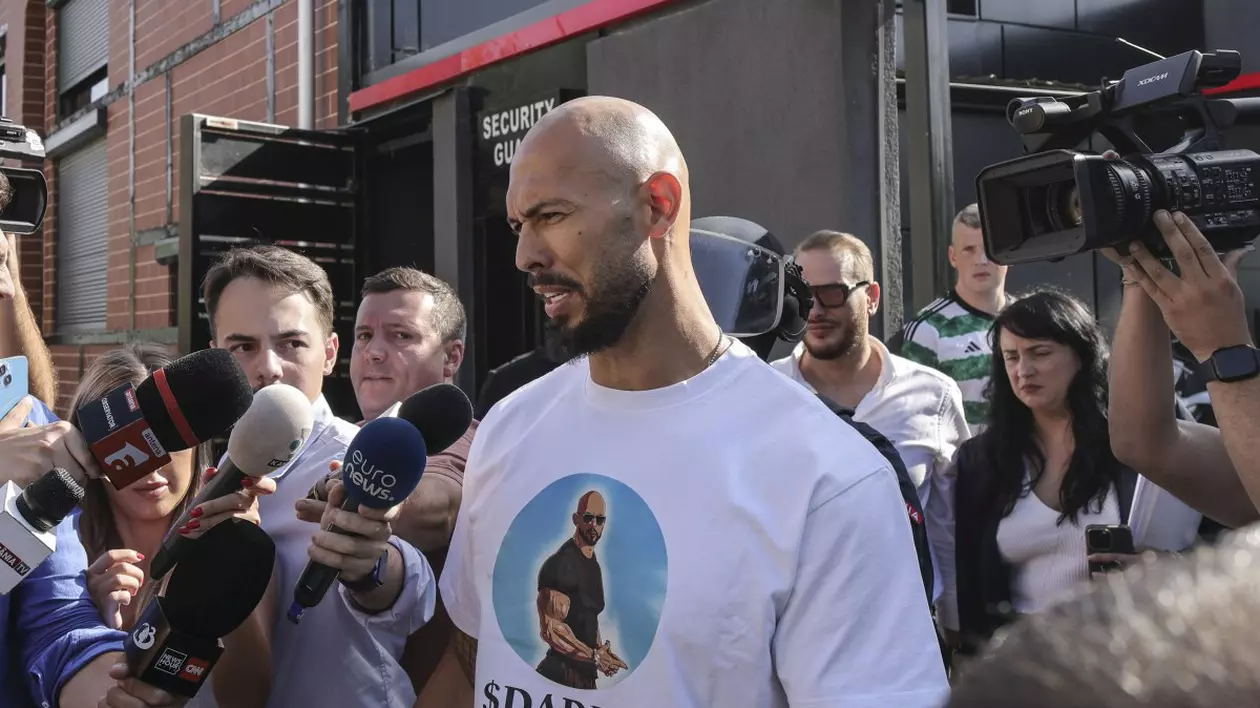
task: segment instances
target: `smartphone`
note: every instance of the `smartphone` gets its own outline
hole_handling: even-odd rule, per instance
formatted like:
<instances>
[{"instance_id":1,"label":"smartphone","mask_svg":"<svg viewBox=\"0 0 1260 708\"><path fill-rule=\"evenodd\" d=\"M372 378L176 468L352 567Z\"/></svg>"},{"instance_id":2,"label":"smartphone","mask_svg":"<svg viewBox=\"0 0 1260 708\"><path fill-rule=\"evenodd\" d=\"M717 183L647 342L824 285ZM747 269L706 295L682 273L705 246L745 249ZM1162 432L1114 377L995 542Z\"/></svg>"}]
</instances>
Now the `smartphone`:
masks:
<instances>
[{"instance_id":1,"label":"smartphone","mask_svg":"<svg viewBox=\"0 0 1260 708\"><path fill-rule=\"evenodd\" d=\"M1088 525L1085 530L1087 554L1106 553L1136 554L1131 529L1126 525ZM1122 567L1118 562L1100 563L1089 562L1089 572L1092 574L1112 571Z\"/></svg>"}]
</instances>

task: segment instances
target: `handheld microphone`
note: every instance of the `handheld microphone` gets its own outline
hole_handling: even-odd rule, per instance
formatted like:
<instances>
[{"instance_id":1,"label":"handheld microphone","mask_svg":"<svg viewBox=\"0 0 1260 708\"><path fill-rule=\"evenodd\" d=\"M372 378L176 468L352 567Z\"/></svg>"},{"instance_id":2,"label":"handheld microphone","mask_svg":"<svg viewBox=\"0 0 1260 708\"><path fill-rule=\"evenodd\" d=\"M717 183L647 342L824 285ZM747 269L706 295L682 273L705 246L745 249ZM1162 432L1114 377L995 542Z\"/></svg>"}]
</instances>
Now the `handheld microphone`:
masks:
<instances>
[{"instance_id":1,"label":"handheld microphone","mask_svg":"<svg viewBox=\"0 0 1260 708\"><path fill-rule=\"evenodd\" d=\"M181 517L168 531L150 566L150 576L155 579L163 577L199 541L182 537L177 531L191 519L189 515L196 506L241 490L244 477L262 477L287 464L301 447L313 429L313 409L307 397L295 387L277 383L265 387L254 394L252 403L237 423L229 437L227 455L214 477L200 492Z\"/></svg>"},{"instance_id":2,"label":"handheld microphone","mask_svg":"<svg viewBox=\"0 0 1260 708\"><path fill-rule=\"evenodd\" d=\"M366 424L352 440L347 450L341 472L346 496L341 508L353 512L361 505L379 509L388 509L400 503L414 490L422 475L427 457L424 438L414 424L404 418L377 418ZM317 605L338 575L337 570L313 561L308 562L294 589L294 601L288 612L288 619L295 624L299 622L306 609ZM339 533L347 533L334 526L330 530Z\"/></svg>"},{"instance_id":3,"label":"handheld microphone","mask_svg":"<svg viewBox=\"0 0 1260 708\"><path fill-rule=\"evenodd\" d=\"M465 392L450 383L440 383L429 386L394 404L377 418L401 418L410 420L421 433L426 444L426 454L439 454L465 434L474 418L472 405ZM324 480L320 479L312 486L306 498L321 501L326 501Z\"/></svg>"},{"instance_id":4,"label":"handheld microphone","mask_svg":"<svg viewBox=\"0 0 1260 708\"><path fill-rule=\"evenodd\" d=\"M249 407L253 394L247 377L231 353L221 349L210 349L192 353L155 372L135 389L127 383L80 407L77 412L78 424L102 470L116 489L122 489L170 462L169 452L184 450L210 439L235 423Z\"/></svg>"},{"instance_id":5,"label":"handheld microphone","mask_svg":"<svg viewBox=\"0 0 1260 708\"><path fill-rule=\"evenodd\" d=\"M10 481L0 487L3 508L0 512L0 595L7 594L57 549L55 528L84 498L84 488L65 468L55 468L22 490Z\"/></svg>"},{"instance_id":6,"label":"handheld microphone","mask_svg":"<svg viewBox=\"0 0 1260 708\"><path fill-rule=\"evenodd\" d=\"M253 523L237 518L232 518L210 529L169 579L162 595L154 597L138 617L134 628L124 641L124 650L131 675L147 684L182 697L193 698L225 649L221 640L242 624L260 603L270 582L275 561L275 545L267 533Z\"/></svg>"}]
</instances>

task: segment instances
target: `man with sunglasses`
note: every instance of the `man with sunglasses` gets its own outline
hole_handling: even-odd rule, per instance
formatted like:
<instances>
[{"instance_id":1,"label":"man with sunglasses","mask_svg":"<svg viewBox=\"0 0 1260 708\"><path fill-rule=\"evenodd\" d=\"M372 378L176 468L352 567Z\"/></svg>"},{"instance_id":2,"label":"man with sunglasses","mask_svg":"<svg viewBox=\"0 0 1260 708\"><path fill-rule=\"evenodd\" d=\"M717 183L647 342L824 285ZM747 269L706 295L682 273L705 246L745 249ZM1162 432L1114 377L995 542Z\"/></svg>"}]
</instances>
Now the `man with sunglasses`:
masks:
<instances>
[{"instance_id":1,"label":"man with sunglasses","mask_svg":"<svg viewBox=\"0 0 1260 708\"><path fill-rule=\"evenodd\" d=\"M953 538L952 481L944 476L957 447L970 436L958 384L941 372L892 354L884 344L869 334L869 320L878 310L880 293L869 248L855 236L834 231L819 231L806 238L796 249L795 258L815 298L804 337L791 354L770 364L818 395L854 412L853 418L874 428L894 443L916 487L926 516L927 531L932 549L937 601L941 588L953 585L942 583L942 573L953 573Z\"/></svg>"}]
</instances>

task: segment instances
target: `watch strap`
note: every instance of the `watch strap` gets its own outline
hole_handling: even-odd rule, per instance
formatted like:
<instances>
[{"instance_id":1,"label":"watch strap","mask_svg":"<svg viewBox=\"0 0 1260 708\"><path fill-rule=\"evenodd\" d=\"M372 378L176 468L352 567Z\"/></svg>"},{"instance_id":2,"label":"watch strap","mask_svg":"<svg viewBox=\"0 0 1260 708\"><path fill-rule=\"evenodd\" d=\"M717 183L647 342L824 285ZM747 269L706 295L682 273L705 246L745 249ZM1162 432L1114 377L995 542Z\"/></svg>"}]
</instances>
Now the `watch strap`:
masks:
<instances>
[{"instance_id":1,"label":"watch strap","mask_svg":"<svg viewBox=\"0 0 1260 708\"><path fill-rule=\"evenodd\" d=\"M360 593L369 592L383 586L388 560L388 548L379 558L369 573L363 577L353 581L349 581L339 578L339 582L347 589L353 592Z\"/></svg>"}]
</instances>

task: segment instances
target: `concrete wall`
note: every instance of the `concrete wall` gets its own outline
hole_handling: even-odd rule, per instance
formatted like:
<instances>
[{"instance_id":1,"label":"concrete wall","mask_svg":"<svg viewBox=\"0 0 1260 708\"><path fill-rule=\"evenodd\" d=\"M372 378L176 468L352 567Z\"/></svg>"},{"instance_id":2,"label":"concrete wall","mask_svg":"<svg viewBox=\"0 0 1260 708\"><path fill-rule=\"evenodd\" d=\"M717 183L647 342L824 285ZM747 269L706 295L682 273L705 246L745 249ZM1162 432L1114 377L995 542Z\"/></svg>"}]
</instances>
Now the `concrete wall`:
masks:
<instances>
[{"instance_id":1,"label":"concrete wall","mask_svg":"<svg viewBox=\"0 0 1260 708\"><path fill-rule=\"evenodd\" d=\"M94 356L127 340L144 339L174 343L175 315L172 291L175 267L156 263L154 241L175 235L179 217L179 116L195 112L283 124L297 122L297 2L273 0L111 0L110 27L109 94L92 106L108 110L109 208L109 259L107 332L87 338L58 335L56 317L56 184L49 161L50 201L44 236L42 328L50 343L60 380L59 405L66 405L82 372ZM328 129L337 125L337 0L315 0L316 50L316 127ZM33 58L42 60L45 135L54 132L72 117L57 115L57 11L51 10L39 18L40 52ZM130 78L130 23L134 12L136 81ZM136 264L133 299L130 261L134 249ZM128 130L134 118L134 145ZM4 8L28 3L2 2ZM29 5L43 7L43 0L32 0ZM134 180L134 208L130 197Z\"/></svg>"}]
</instances>

